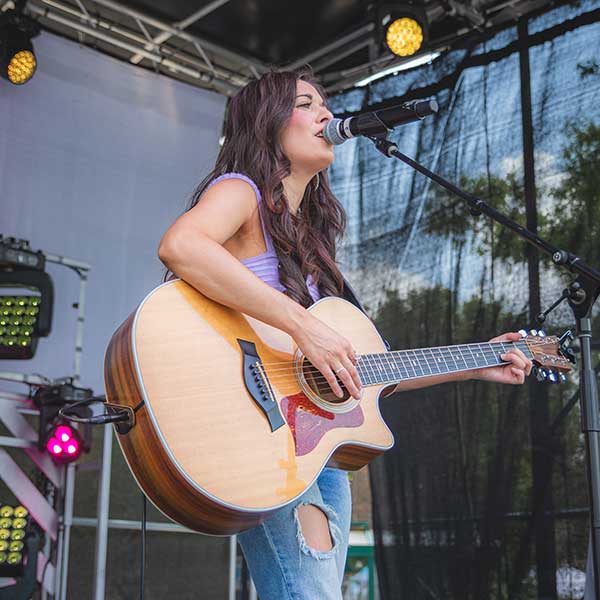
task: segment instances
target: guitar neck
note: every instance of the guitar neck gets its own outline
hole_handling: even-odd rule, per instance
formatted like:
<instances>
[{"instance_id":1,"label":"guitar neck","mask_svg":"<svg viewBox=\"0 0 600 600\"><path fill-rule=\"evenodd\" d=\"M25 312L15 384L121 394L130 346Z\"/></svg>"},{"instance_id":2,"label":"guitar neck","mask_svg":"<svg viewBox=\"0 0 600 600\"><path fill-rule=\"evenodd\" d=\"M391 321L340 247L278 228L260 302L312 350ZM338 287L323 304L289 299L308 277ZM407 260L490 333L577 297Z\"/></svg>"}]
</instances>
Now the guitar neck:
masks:
<instances>
[{"instance_id":1,"label":"guitar neck","mask_svg":"<svg viewBox=\"0 0 600 600\"><path fill-rule=\"evenodd\" d=\"M359 356L357 367L358 372L363 385L375 385L399 383L403 381L476 369L507 364L500 356L511 349L516 348L522 351L527 358L531 359L533 355L524 341L506 342L490 342L386 352L374 354L363 354Z\"/></svg>"}]
</instances>

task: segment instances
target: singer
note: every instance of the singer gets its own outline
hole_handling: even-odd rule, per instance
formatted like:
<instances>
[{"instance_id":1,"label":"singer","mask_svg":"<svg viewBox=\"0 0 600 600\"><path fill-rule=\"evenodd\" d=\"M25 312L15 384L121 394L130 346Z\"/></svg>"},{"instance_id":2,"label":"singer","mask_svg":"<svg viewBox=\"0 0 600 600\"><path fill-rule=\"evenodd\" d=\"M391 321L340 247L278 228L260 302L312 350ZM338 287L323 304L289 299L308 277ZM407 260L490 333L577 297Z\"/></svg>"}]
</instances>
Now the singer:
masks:
<instances>
[{"instance_id":1,"label":"singer","mask_svg":"<svg viewBox=\"0 0 600 600\"><path fill-rule=\"evenodd\" d=\"M326 104L325 93L308 72L279 71L266 74L248 84L231 100L225 125L225 139L213 170L198 186L188 210L168 229L160 243L159 256L168 269L210 298L287 332L314 366L318 368L336 394L341 397L340 381L357 400L361 395L361 384L356 367L356 355L350 343L305 309L323 296L341 296L345 283L336 261L336 241L344 234L345 214L329 185L327 171L334 158L333 145L323 137L323 129L333 117ZM261 599L340 600L351 518L350 488L346 472L325 467L310 489L296 502L285 506L262 524L239 535L239 540ZM518 349L503 355L504 366L416 380L397 386L402 390L471 378L510 384L522 384L532 365ZM517 340L519 333L506 333L495 340Z\"/></svg>"}]
</instances>

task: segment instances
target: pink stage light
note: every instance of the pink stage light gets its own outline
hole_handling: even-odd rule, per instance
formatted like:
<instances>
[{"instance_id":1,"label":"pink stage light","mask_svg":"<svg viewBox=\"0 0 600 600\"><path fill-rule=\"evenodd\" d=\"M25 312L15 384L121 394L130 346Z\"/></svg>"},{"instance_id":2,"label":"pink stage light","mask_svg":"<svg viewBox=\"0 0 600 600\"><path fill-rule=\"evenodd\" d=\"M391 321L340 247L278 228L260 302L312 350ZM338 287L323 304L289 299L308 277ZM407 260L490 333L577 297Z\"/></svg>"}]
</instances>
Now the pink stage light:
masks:
<instances>
[{"instance_id":1,"label":"pink stage light","mask_svg":"<svg viewBox=\"0 0 600 600\"><path fill-rule=\"evenodd\" d=\"M66 425L59 425L52 433L46 445L46 448L54 460L62 463L71 462L77 459L81 453L81 445L78 439L78 434L70 427Z\"/></svg>"}]
</instances>

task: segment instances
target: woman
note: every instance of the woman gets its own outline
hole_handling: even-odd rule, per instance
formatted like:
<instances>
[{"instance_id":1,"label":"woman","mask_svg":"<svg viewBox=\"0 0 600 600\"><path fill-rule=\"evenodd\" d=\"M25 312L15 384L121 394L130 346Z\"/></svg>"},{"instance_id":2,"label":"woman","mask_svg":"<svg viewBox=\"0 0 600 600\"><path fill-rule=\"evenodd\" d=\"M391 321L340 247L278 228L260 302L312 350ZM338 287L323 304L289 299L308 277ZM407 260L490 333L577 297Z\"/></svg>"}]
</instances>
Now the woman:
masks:
<instances>
[{"instance_id":1,"label":"woman","mask_svg":"<svg viewBox=\"0 0 600 600\"><path fill-rule=\"evenodd\" d=\"M326 172L334 157L333 148L321 135L324 126L333 117L325 103L324 93L308 73L271 72L250 83L231 100L225 126L225 140L212 173L199 186L190 209L171 226L160 243L159 257L171 271L210 298L287 332L314 366L323 374L336 395L342 396L340 381L355 398L360 398L361 384L356 367L356 355L350 343L305 309L321 296L341 295L344 281L335 261L335 243L346 225L343 209L329 188ZM314 600L339 599L349 534L351 506L347 473L326 467L312 487L300 499L283 508L259 526L238 536L261 600L299 599ZM505 383L522 383L532 365L518 349L505 354L506 366L416 380L397 387L404 390L474 377ZM495 339L516 340L521 336L510 333Z\"/></svg>"}]
</instances>

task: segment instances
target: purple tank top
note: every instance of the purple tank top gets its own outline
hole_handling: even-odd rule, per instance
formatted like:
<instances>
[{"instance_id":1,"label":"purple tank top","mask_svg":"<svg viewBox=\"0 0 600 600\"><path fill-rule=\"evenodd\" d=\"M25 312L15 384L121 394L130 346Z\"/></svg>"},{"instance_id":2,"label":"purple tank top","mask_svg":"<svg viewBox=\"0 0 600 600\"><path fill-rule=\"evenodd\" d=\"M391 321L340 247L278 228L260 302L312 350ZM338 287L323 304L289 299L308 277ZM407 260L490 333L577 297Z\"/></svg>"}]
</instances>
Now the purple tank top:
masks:
<instances>
[{"instance_id":1,"label":"purple tank top","mask_svg":"<svg viewBox=\"0 0 600 600\"><path fill-rule=\"evenodd\" d=\"M273 245L271 237L265 227L260 209L262 198L260 191L255 183L248 176L238 173L227 173L216 178L208 184L207 189L223 180L235 178L240 179L250 184L255 193L259 209L259 215L266 248L264 253L245 259L241 259L241 262L257 276L269 285L282 292L285 292L285 288L280 280L278 268L278 258ZM310 274L307 278L307 288L314 302L321 298L317 286L313 285Z\"/></svg>"}]
</instances>

